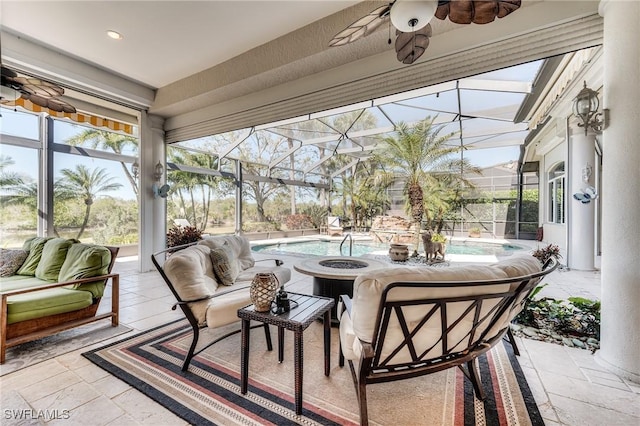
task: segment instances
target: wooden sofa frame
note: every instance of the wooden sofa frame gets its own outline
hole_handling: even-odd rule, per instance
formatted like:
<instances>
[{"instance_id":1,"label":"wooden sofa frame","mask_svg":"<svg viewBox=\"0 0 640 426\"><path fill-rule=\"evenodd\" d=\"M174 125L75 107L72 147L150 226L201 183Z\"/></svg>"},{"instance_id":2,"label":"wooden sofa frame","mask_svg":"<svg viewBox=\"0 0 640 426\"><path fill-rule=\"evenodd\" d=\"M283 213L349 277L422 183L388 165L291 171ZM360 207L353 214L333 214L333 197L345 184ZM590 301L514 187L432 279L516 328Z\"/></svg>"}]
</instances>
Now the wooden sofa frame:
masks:
<instances>
[{"instance_id":1,"label":"wooden sofa frame","mask_svg":"<svg viewBox=\"0 0 640 426\"><path fill-rule=\"evenodd\" d=\"M480 380L476 362L477 357L487 352L505 337L512 341L513 335L505 336L508 326L492 336L487 335L494 325L499 322L504 315L509 315L507 324L511 322L520 310L525 300L531 293L542 278L557 268L557 262L553 259L540 272L518 277L497 280L465 281L394 282L388 285L382 293L375 321L375 332L371 343L360 340L362 352L357 368L352 360L348 360L358 399L361 425L368 425L366 386L370 384L394 381L420 376L458 366L472 383L476 396L483 401L485 396ZM510 284L509 291L468 296L450 297L409 300L387 300L391 290L403 287L408 288L443 288L455 286L491 286L501 284ZM432 347L421 347L414 339L416 333L431 318L442 317L441 337ZM473 325L464 338L471 338L475 343L455 352L449 350L449 337L463 317L473 315ZM383 358L382 351L392 316L397 319L405 340L392 350L387 359ZM423 319L412 330L403 316L403 308L419 306L425 306ZM448 317L450 303L467 302L470 306L457 318ZM412 358L411 362L393 364L388 360L395 354L407 348ZM341 310L338 317L346 310L350 317L353 308L352 299L346 295L341 295ZM442 346L441 354L433 358L429 358L429 352L437 346ZM343 368L345 359L340 341L339 366ZM488 313L481 317L482 307L485 302L492 306ZM473 336L478 329L483 330L479 336ZM450 347L455 347L463 340L459 340ZM447 319L451 325L446 327Z\"/></svg>"},{"instance_id":2,"label":"wooden sofa frame","mask_svg":"<svg viewBox=\"0 0 640 426\"><path fill-rule=\"evenodd\" d=\"M107 247L111 253L111 259L108 269L108 274L65 282L52 283L24 289L18 289L0 293L0 365L6 361L6 349L18 345L58 333L62 331L107 318L111 318L112 326L118 326L119 299L119 274L111 274L119 249L118 247ZM111 298L111 312L96 315L101 298L94 298L93 303L88 307L78 310L7 324L8 316L8 298L12 296L65 286L94 282L111 279Z\"/></svg>"},{"instance_id":3,"label":"wooden sofa frame","mask_svg":"<svg viewBox=\"0 0 640 426\"><path fill-rule=\"evenodd\" d=\"M194 356L195 356L217 343L233 335L240 333L241 329L234 330L223 335L208 343L196 352L195 350L198 342L201 329L207 328L207 326L199 324L189 305L196 302L212 299L223 296L235 291L246 291L246 288L233 289L205 297L193 300L183 300L179 295L174 284L165 273L162 264L162 258L172 253L197 244L196 242L169 248L155 253L151 255L152 262L173 294L177 301L170 309L174 310L179 306L182 310L192 329L193 333L192 342L183 362L182 371L187 371L190 363ZM250 326L252 328L264 327L267 348L271 352L273 348L269 325L265 323L260 325ZM280 266L284 263L278 259L261 259L254 262L269 261L275 261L276 266ZM240 317L237 321L240 322Z\"/></svg>"}]
</instances>

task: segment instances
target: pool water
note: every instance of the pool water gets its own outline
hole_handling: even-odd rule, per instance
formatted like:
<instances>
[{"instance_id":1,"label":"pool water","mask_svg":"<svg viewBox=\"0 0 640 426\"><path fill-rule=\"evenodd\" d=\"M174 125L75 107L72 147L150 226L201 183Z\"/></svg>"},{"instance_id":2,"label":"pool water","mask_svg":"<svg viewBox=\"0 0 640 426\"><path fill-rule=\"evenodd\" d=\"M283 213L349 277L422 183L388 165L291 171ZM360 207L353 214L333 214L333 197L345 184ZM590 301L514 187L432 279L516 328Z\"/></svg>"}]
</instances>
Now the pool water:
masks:
<instances>
[{"instance_id":1,"label":"pool water","mask_svg":"<svg viewBox=\"0 0 640 426\"><path fill-rule=\"evenodd\" d=\"M297 255L332 256L348 255L349 249L348 243L343 244L342 255L340 252L340 242L334 241L316 240L318 241L310 241L257 245L252 247L252 251L268 254ZM485 255L505 256L524 248L510 244L492 243L469 241L453 241L446 244L446 254ZM362 241L355 241L353 245L352 255L357 257L371 252L380 251L388 252L390 244Z\"/></svg>"}]
</instances>

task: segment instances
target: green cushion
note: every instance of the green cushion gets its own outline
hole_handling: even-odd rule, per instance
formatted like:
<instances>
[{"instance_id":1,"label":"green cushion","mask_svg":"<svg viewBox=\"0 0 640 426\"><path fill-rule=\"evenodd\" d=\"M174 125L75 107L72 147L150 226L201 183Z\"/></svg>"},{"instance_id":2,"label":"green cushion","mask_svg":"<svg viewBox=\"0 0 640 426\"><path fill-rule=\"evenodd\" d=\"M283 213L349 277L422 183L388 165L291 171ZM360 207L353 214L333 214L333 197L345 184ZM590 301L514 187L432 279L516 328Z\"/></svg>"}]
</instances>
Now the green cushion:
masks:
<instances>
[{"instance_id":1,"label":"green cushion","mask_svg":"<svg viewBox=\"0 0 640 426\"><path fill-rule=\"evenodd\" d=\"M92 293L85 291L71 291L67 289L56 288L18 295L9 297L7 302L8 314L8 318L7 323L10 324L31 319L45 317L51 315L70 312L90 306L93 302Z\"/></svg>"},{"instance_id":2,"label":"green cushion","mask_svg":"<svg viewBox=\"0 0 640 426\"><path fill-rule=\"evenodd\" d=\"M73 280L92 277L107 274L109 265L111 260L111 253L107 247L88 244L77 243L71 245L68 250L66 258L60 270L58 278L59 282L71 281ZM102 297L106 283L104 279L96 282L73 285L69 289L78 290L90 291L96 299Z\"/></svg>"},{"instance_id":3,"label":"green cushion","mask_svg":"<svg viewBox=\"0 0 640 426\"><path fill-rule=\"evenodd\" d=\"M6 277L14 275L17 271L22 265L28 256L29 252L25 250L7 249L0 249L0 277Z\"/></svg>"},{"instance_id":4,"label":"green cushion","mask_svg":"<svg viewBox=\"0 0 640 426\"><path fill-rule=\"evenodd\" d=\"M44 285L49 283L49 282L41 280L35 277L28 276L12 275L14 276L0 278L0 291L5 292L19 289L30 288Z\"/></svg>"},{"instance_id":5,"label":"green cushion","mask_svg":"<svg viewBox=\"0 0 640 426\"><path fill-rule=\"evenodd\" d=\"M49 237L34 237L24 241L23 250L29 251L29 255L20 268L15 274L19 275L35 276L35 271L40 260L44 246Z\"/></svg>"},{"instance_id":6,"label":"green cushion","mask_svg":"<svg viewBox=\"0 0 640 426\"><path fill-rule=\"evenodd\" d=\"M51 282L56 282L62 265L67 255L67 252L72 243L71 241L63 238L56 238L46 241L42 251L41 259L35 271L35 277Z\"/></svg>"}]
</instances>

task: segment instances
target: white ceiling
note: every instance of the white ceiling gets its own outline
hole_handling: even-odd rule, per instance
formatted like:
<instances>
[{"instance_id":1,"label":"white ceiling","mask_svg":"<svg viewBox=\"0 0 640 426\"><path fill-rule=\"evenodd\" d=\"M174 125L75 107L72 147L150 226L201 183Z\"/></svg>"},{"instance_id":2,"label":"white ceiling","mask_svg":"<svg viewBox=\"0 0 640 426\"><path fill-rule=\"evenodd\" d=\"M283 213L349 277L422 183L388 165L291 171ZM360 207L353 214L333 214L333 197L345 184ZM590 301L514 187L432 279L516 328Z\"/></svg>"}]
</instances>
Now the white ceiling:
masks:
<instances>
[{"instance_id":1,"label":"white ceiling","mask_svg":"<svg viewBox=\"0 0 640 426\"><path fill-rule=\"evenodd\" d=\"M416 70L417 65L439 61L457 66L472 52L484 49L488 56L475 59L482 72L493 66L487 58L500 56L490 48L496 43L596 13L599 0L523 0L521 8L507 17L486 25L458 25L436 19L432 21L434 35L428 49L415 65L407 66L397 62L393 48L388 45L386 27L347 46L329 47L327 42L338 32L387 1L320 0L258 1L30 1L0 0L0 19L3 63L22 71L62 84L71 103L81 94L89 93L163 118L165 130L188 127L214 119L227 120L260 108L278 111L271 106L311 96L354 82ZM440 72L438 67L413 77L423 81ZM110 29L122 32L124 40L110 40L105 33ZM371 93L354 93L352 97L368 99ZM290 118L292 113L284 113L278 119ZM310 112L296 109L295 114Z\"/></svg>"},{"instance_id":2,"label":"white ceiling","mask_svg":"<svg viewBox=\"0 0 640 426\"><path fill-rule=\"evenodd\" d=\"M342 0L266 1L26 1L2 0L0 4L0 17L3 30L46 44L60 51L154 88L159 88L219 64L249 50L359 2ZM107 38L106 30L116 30L125 37L121 41Z\"/></svg>"}]
</instances>

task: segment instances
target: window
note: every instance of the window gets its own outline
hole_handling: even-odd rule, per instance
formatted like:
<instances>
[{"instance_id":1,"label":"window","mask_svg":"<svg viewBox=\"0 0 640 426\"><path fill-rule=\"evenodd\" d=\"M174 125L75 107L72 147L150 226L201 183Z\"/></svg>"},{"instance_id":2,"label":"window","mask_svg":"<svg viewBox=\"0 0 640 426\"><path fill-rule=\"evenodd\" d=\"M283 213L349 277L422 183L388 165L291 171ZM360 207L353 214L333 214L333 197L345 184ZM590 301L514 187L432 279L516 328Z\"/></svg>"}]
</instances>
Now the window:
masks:
<instances>
[{"instance_id":1,"label":"window","mask_svg":"<svg viewBox=\"0 0 640 426\"><path fill-rule=\"evenodd\" d=\"M551 169L548 175L549 201L549 211L548 221L552 223L564 224L565 222L564 200L565 196L565 166L563 161Z\"/></svg>"}]
</instances>

